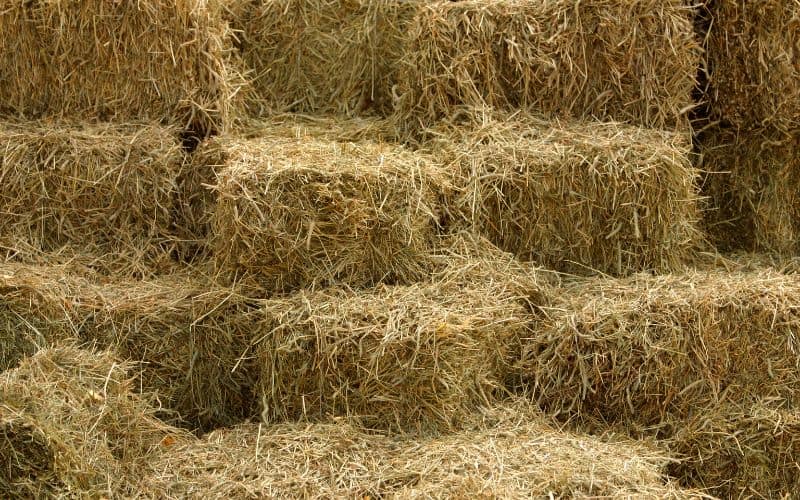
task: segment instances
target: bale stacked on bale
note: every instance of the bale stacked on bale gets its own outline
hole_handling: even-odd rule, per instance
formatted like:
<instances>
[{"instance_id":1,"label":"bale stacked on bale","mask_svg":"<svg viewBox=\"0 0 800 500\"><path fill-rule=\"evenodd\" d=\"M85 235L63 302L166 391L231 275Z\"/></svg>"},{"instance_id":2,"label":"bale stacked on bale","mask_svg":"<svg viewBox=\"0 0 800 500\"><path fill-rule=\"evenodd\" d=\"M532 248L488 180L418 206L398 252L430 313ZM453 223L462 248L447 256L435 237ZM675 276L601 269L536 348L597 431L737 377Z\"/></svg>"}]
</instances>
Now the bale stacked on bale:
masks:
<instances>
[{"instance_id":1,"label":"bale stacked on bale","mask_svg":"<svg viewBox=\"0 0 800 500\"><path fill-rule=\"evenodd\" d=\"M158 454L161 448L191 440L181 432L165 425L153 416L153 411L145 399L131 395L131 385L126 370L130 367L107 352L84 351L70 347L61 347L41 352L23 362L20 367L0 375L0 496L30 498L71 496L102 497L130 496L136 491L141 472Z\"/></svg>"},{"instance_id":2,"label":"bale stacked on bale","mask_svg":"<svg viewBox=\"0 0 800 500\"><path fill-rule=\"evenodd\" d=\"M392 112L392 88L395 84L403 47L403 39L418 4L417 0L349 0L344 2L328 0L269 0L249 3L246 7L237 9L235 25L242 31L242 56L252 73L253 89L250 107L258 114L271 110L329 112L351 115L370 113L387 114Z\"/></svg>"},{"instance_id":3,"label":"bale stacked on bale","mask_svg":"<svg viewBox=\"0 0 800 500\"><path fill-rule=\"evenodd\" d=\"M209 146L218 157L209 163L225 167L218 170L216 187L217 203L213 217L213 249L218 268L224 278L255 285L268 292L284 292L320 283L343 282L353 286L371 285L383 281L411 282L417 280L424 266L422 260L437 232L439 197L448 184L447 177L428 156L412 152L402 147L369 142L348 143L316 138L312 135L299 138L285 138L278 134L267 134L260 138L247 140L221 139Z\"/></svg>"},{"instance_id":4,"label":"bale stacked on bale","mask_svg":"<svg viewBox=\"0 0 800 500\"><path fill-rule=\"evenodd\" d=\"M3 190L0 196L0 244L6 254L22 256L55 250L68 244L86 250L92 248L101 254L126 255L134 268L137 261L142 261L138 267L144 272L167 253L174 239L172 226L177 193L176 182L184 167L184 155L175 129L151 125L129 125L54 123L44 121L29 123L6 123L0 127L0 176L3 180Z\"/></svg>"},{"instance_id":5,"label":"bale stacked on bale","mask_svg":"<svg viewBox=\"0 0 800 500\"><path fill-rule=\"evenodd\" d=\"M471 227L487 236L500 247L521 257L558 270L582 273L593 270L618 275L649 269L664 271L677 269L692 259L703 238L697 227L699 212L696 182L698 174L688 158L690 145L683 135L637 128L614 123L543 122L530 118L510 118L502 120L489 117L480 124L440 127L435 131L439 138L428 145L456 172L458 189L449 211L460 215Z\"/></svg>"},{"instance_id":6,"label":"bale stacked on bale","mask_svg":"<svg viewBox=\"0 0 800 500\"><path fill-rule=\"evenodd\" d=\"M415 127L425 127L453 112L453 105L488 106L508 110L526 108L538 114L567 117L592 117L658 128L685 127L688 122L685 115L692 106L692 96L701 50L694 38L691 8L682 0L638 0L627 2L594 0L577 3L566 0L471 0L455 2L443 1L432 2L421 8L410 30L398 92L401 96L397 111Z\"/></svg>"},{"instance_id":7,"label":"bale stacked on bale","mask_svg":"<svg viewBox=\"0 0 800 500\"><path fill-rule=\"evenodd\" d=\"M32 117L62 115L124 121L143 119L173 123L202 136L222 130L226 127L238 84L230 59L229 29L222 17L221 3L216 0L183 0L176 2L157 0L126 2L54 0L39 2L4 0L0 5L0 32L5 33L0 43L0 113Z\"/></svg>"},{"instance_id":8,"label":"bale stacked on bale","mask_svg":"<svg viewBox=\"0 0 800 500\"><path fill-rule=\"evenodd\" d=\"M800 325L800 278L766 268L753 271L712 271L660 276L641 275L626 279L592 279L567 285L547 316L531 328L519 367L536 400L549 411L566 417L595 418L647 430L658 435L671 436L691 415L712 411L722 401L740 401L751 396L796 400L800 386L800 348L796 334Z\"/></svg>"}]
</instances>

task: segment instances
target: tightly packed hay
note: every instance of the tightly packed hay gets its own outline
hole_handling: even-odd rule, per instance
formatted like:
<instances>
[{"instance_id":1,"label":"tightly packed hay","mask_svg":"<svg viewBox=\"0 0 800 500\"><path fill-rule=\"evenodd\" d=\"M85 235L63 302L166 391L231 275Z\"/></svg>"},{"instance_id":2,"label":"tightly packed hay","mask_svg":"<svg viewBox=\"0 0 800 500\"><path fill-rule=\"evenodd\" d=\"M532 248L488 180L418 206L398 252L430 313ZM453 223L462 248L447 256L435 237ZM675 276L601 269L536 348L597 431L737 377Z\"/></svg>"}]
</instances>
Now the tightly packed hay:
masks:
<instances>
[{"instance_id":1,"label":"tightly packed hay","mask_svg":"<svg viewBox=\"0 0 800 500\"><path fill-rule=\"evenodd\" d=\"M664 271L677 269L692 260L703 239L697 227L699 209L696 182L698 174L689 161L689 142L683 135L637 128L614 123L574 123L542 122L529 117L512 117L507 119L485 118L483 122L460 126L439 127L436 131L438 138L428 146L456 171L458 192L448 212L457 213L475 230L485 235L502 249L556 270L582 273L597 271L618 275L649 269Z\"/></svg>"},{"instance_id":2,"label":"tightly packed hay","mask_svg":"<svg viewBox=\"0 0 800 500\"><path fill-rule=\"evenodd\" d=\"M548 315L530 329L519 366L524 379L536 400L547 410L567 418L595 418L670 437L690 417L710 412L724 401L741 401L753 396L786 400L796 400L800 386L800 346L796 335L800 324L800 278L765 268L753 271L708 271L659 276L638 275L627 279L589 279L566 285Z\"/></svg>"},{"instance_id":3,"label":"tightly packed hay","mask_svg":"<svg viewBox=\"0 0 800 500\"><path fill-rule=\"evenodd\" d=\"M225 279L257 284L268 292L283 292L318 284L341 282L354 286L372 285L379 282L412 282L418 279L424 266L422 260L437 232L439 197L448 184L447 177L428 156L412 152L402 147L368 142L349 143L318 139L311 135L300 138L283 138L280 133L269 133L260 138L247 140L219 139L209 146L212 165L218 165L216 191L217 203L213 217L213 250L219 272Z\"/></svg>"},{"instance_id":4,"label":"tightly packed hay","mask_svg":"<svg viewBox=\"0 0 800 500\"><path fill-rule=\"evenodd\" d=\"M764 250L793 255L800 249L800 159L797 154L800 144L800 133L784 134L775 131L763 130L740 134L733 130L721 128L713 128L703 133L701 143L702 161L699 167L708 172L704 188L709 196L714 210L709 213L710 232L723 249Z\"/></svg>"},{"instance_id":5,"label":"tightly packed hay","mask_svg":"<svg viewBox=\"0 0 800 500\"><path fill-rule=\"evenodd\" d=\"M265 301L263 339L260 345L259 362L262 368L260 388L263 421L270 422L302 418L316 420L332 415L359 416L368 426L386 428L446 428L455 424L475 407L492 401L494 393L507 374L511 343L521 333L528 316L520 296L492 294L498 289L479 285L456 287L443 282L416 286L383 286L367 291L334 288L311 292L301 291L289 297Z\"/></svg>"},{"instance_id":6,"label":"tightly packed hay","mask_svg":"<svg viewBox=\"0 0 800 500\"><path fill-rule=\"evenodd\" d=\"M797 23L800 18L800 4L793 0L767 0L756 2L744 0L719 0L705 3L712 21L706 38L709 79L707 95L710 116L740 129L768 127L784 131L796 130L800 125L800 56L800 30Z\"/></svg>"},{"instance_id":7,"label":"tightly packed hay","mask_svg":"<svg viewBox=\"0 0 800 500\"><path fill-rule=\"evenodd\" d=\"M627 2L593 0L577 3L565 0L534 1L520 0L471 0L455 2L444 1L430 2L421 9L409 31L404 67L400 78L398 112L415 126L423 128L451 114L455 105L488 106L506 110L527 109L535 113L556 117L590 117L658 128L684 127L687 122L685 114L692 106L692 94L701 51L694 37L691 8L682 0L638 0Z\"/></svg>"},{"instance_id":8,"label":"tightly packed hay","mask_svg":"<svg viewBox=\"0 0 800 500\"><path fill-rule=\"evenodd\" d=\"M179 431L168 427L155 418L147 401L131 394L131 385L126 372L129 367L107 352L84 351L70 347L61 347L41 352L25 360L20 367L0 375L0 496L14 498L36 498L80 495L93 498L131 495L135 491L142 469L157 455L161 448L189 440Z\"/></svg>"},{"instance_id":9,"label":"tightly packed hay","mask_svg":"<svg viewBox=\"0 0 800 500\"><path fill-rule=\"evenodd\" d=\"M417 0L349 0L344 2L328 0L269 0L248 3L238 9L235 25L242 31L242 57L251 72L253 96L249 105L258 114L268 111L304 111L327 112L350 115L365 114L389 114L392 110L392 88L396 83L404 37L418 4Z\"/></svg>"},{"instance_id":10,"label":"tightly packed hay","mask_svg":"<svg viewBox=\"0 0 800 500\"><path fill-rule=\"evenodd\" d=\"M23 256L56 250L66 245L100 253L130 256L130 261L150 261L141 267L151 267L160 259L165 259L174 240L173 225L177 191L176 182L184 167L184 155L175 129L143 124L112 125L106 124L92 125L42 122L5 123L0 128L0 176L4 182L0 197L0 245L6 256Z\"/></svg>"},{"instance_id":11,"label":"tightly packed hay","mask_svg":"<svg viewBox=\"0 0 800 500\"><path fill-rule=\"evenodd\" d=\"M221 3L216 0L182 0L174 3L157 0L125 2L53 0L38 2L3 0L0 4L0 32L5 33L0 42L0 113L32 117L61 115L122 121L145 119L175 124L201 136L223 130L231 112L238 82L230 60L229 28L222 18Z\"/></svg>"}]
</instances>

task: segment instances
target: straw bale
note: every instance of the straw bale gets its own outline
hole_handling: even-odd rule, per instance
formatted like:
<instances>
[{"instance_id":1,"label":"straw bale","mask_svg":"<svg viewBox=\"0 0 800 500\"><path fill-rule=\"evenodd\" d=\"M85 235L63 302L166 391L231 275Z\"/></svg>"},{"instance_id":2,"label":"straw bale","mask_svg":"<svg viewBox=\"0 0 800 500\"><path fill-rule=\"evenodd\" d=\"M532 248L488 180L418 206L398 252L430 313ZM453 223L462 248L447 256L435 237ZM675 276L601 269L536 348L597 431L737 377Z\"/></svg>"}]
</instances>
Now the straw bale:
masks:
<instances>
[{"instance_id":1,"label":"straw bale","mask_svg":"<svg viewBox=\"0 0 800 500\"><path fill-rule=\"evenodd\" d=\"M451 114L455 105L489 106L505 110L525 109L551 117L593 118L618 121L656 128L685 128L701 52L693 31L693 10L684 0L638 0L622 2L591 0L578 3L568 0L531 1L527 0L431 1L421 8L409 30L403 69L400 75L398 113L411 122L412 128L426 127Z\"/></svg>"},{"instance_id":2,"label":"straw bale","mask_svg":"<svg viewBox=\"0 0 800 500\"><path fill-rule=\"evenodd\" d=\"M287 138L277 131L255 139L220 138L207 147L216 149L219 160L211 160L212 165L219 165L216 188L217 202L213 217L213 248L217 267L223 278L255 284L269 292L284 292L318 284L341 282L354 286L371 285L380 282L411 282L417 280L424 266L422 260L437 232L439 197L448 184L448 179L428 155L415 153L400 146L369 142L341 142L315 138L313 134L299 138Z\"/></svg>"},{"instance_id":3,"label":"straw bale","mask_svg":"<svg viewBox=\"0 0 800 500\"><path fill-rule=\"evenodd\" d=\"M93 124L34 122L8 122L0 126L0 177L4 181L0 197L0 245L5 255L23 257L57 250L67 244L86 252L92 248L99 254L114 254L130 256L130 262L146 261L141 267L148 268L167 258L174 238L172 227L177 196L176 182L184 167L184 155L175 129L147 124Z\"/></svg>"},{"instance_id":4,"label":"straw bale","mask_svg":"<svg viewBox=\"0 0 800 500\"><path fill-rule=\"evenodd\" d=\"M178 125L200 136L224 130L234 110L236 89L242 85L231 60L232 47L228 25L222 18L221 2L214 0L181 0L177 2L150 0L127 2L52 0L37 2L3 0L0 4L0 31L4 34L0 43L0 114L22 115L33 118L43 116L63 116L122 121L145 119Z\"/></svg>"},{"instance_id":5,"label":"straw bale","mask_svg":"<svg viewBox=\"0 0 800 500\"><path fill-rule=\"evenodd\" d=\"M518 367L534 398L550 412L569 418L592 418L646 430L649 435L671 436L687 417L709 411L724 401L740 401L751 396L795 400L800 386L800 348L796 334L800 325L800 281L797 275L784 275L766 267L750 271L697 271L661 276L639 275L624 279L590 278L565 285L546 317L532 326Z\"/></svg>"},{"instance_id":6,"label":"straw bale","mask_svg":"<svg viewBox=\"0 0 800 500\"><path fill-rule=\"evenodd\" d=\"M796 154L800 146L800 132L787 134L765 129L739 133L734 130L720 127L707 130L699 142L702 155L700 166L707 173L704 188L710 199L714 210L709 212L707 224L713 237L721 248L769 251L786 254L796 254L800 247L800 157Z\"/></svg>"},{"instance_id":7,"label":"straw bale","mask_svg":"<svg viewBox=\"0 0 800 500\"><path fill-rule=\"evenodd\" d=\"M477 285L457 287L442 283L407 286L382 286L366 291L332 288L313 292L301 291L285 298L266 300L264 306L263 340L259 346L259 361L262 371L259 386L263 422L273 422L302 418L317 419L331 415L360 416L368 426L399 429L420 428L446 428L453 425L474 407L491 402L497 389L507 374L511 342L522 333L528 311L514 294L493 295L496 289Z\"/></svg>"},{"instance_id":8,"label":"straw bale","mask_svg":"<svg viewBox=\"0 0 800 500\"><path fill-rule=\"evenodd\" d=\"M126 372L129 367L107 352L96 352L63 346L40 352L24 361L19 368L0 374L0 496L15 498L63 497L77 495L96 498L123 495L131 490L141 471L165 443L177 444L188 439L182 432L168 427L155 418L145 399L132 395L130 381Z\"/></svg>"},{"instance_id":9,"label":"straw bale","mask_svg":"<svg viewBox=\"0 0 800 500\"><path fill-rule=\"evenodd\" d=\"M393 111L392 87L396 84L400 58L403 52L403 39L419 3L415 0L350 0L346 1L318 0L267 0L249 3L249 8L239 8L235 24L242 32L242 55L246 65L252 72L252 91L248 104L254 114L278 111L328 112L346 115L377 114L387 115Z\"/></svg>"},{"instance_id":10,"label":"straw bale","mask_svg":"<svg viewBox=\"0 0 800 500\"><path fill-rule=\"evenodd\" d=\"M704 240L696 224L700 218L697 189L698 172L689 161L689 141L684 135L638 128L614 123L546 122L523 116L503 118L489 115L463 126L455 124L438 127L434 140L427 146L455 171L457 188L447 212L457 214L474 230L485 235L502 249L556 270L580 273L595 271L618 275L649 269L664 271L677 269L693 259Z\"/></svg>"},{"instance_id":11,"label":"straw bale","mask_svg":"<svg viewBox=\"0 0 800 500\"><path fill-rule=\"evenodd\" d=\"M794 0L765 0L756 2L745 0L719 0L704 2L712 20L706 38L706 56L709 75L706 96L711 117L739 129L774 128L781 131L796 131L800 126L800 57L800 4Z\"/></svg>"}]
</instances>

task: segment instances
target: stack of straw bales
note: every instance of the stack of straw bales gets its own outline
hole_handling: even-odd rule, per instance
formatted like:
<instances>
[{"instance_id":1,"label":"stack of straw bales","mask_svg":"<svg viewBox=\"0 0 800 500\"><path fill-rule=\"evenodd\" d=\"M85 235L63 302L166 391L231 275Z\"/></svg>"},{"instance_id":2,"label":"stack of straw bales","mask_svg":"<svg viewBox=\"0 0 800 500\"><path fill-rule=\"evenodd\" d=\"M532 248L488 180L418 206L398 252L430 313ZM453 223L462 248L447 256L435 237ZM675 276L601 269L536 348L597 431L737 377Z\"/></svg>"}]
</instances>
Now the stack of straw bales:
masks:
<instances>
[{"instance_id":1,"label":"stack of straw bales","mask_svg":"<svg viewBox=\"0 0 800 500\"><path fill-rule=\"evenodd\" d=\"M0 4L0 105L0 113L33 117L58 115L105 120L127 121L144 119L178 125L201 137L223 130L232 114L233 99L238 85L230 58L229 28L222 17L222 4L217 0L182 0L175 2L156 0L129 2L54 0L38 2L3 0Z\"/></svg>"},{"instance_id":2,"label":"stack of straw bales","mask_svg":"<svg viewBox=\"0 0 800 500\"><path fill-rule=\"evenodd\" d=\"M401 146L366 141L350 142L331 140L310 134L302 137L285 137L285 129L250 139L220 138L203 147L199 154L216 169L216 205L213 216L213 251L219 272L228 280L237 280L255 284L269 292L286 292L316 284L343 283L353 286L371 285L380 282L413 282L419 279L424 266L423 257L429 250L439 224L439 198L448 185L448 176L436 166L429 156L413 152Z\"/></svg>"},{"instance_id":3,"label":"stack of straw bales","mask_svg":"<svg viewBox=\"0 0 800 500\"><path fill-rule=\"evenodd\" d=\"M696 182L698 175L689 158L690 145L683 134L644 129L615 123L545 122L526 117L476 118L473 111L469 111L468 125L442 125L433 130L438 137L429 145L456 174L457 195L450 198L453 205L449 210L505 250L554 269L583 273L592 270L618 275L649 269L663 271L674 270L691 261L703 240L697 224L700 217Z\"/></svg>"},{"instance_id":4,"label":"stack of straw bales","mask_svg":"<svg viewBox=\"0 0 800 500\"><path fill-rule=\"evenodd\" d=\"M741 0L710 1L707 6L711 22L707 37L708 88L705 96L710 119L719 123L701 136L701 150L704 154L704 170L709 170L708 190L718 211L712 222L719 240L727 246L792 253L800 249L800 215L796 207L795 193L800 185L800 175L795 152L800 141L800 47L800 4L793 0L771 0L760 2Z\"/></svg>"},{"instance_id":5,"label":"stack of straw bales","mask_svg":"<svg viewBox=\"0 0 800 500\"><path fill-rule=\"evenodd\" d=\"M419 2L415 0L344 1L320 0L268 0L244 3L235 9L234 24L242 33L242 57L253 73L249 105L256 114L277 110L327 112L350 115L363 114L390 114L393 106L392 88L396 84L404 37Z\"/></svg>"},{"instance_id":6,"label":"stack of straw bales","mask_svg":"<svg viewBox=\"0 0 800 500\"><path fill-rule=\"evenodd\" d=\"M695 39L692 22L693 10L682 0L587 1L471 0L455 2L443 1L431 2L420 8L408 34L404 67L400 75L398 113L415 128L426 127L452 113L454 106L463 105L513 110L521 108L549 116L591 117L657 128L686 127L701 50Z\"/></svg>"}]
</instances>

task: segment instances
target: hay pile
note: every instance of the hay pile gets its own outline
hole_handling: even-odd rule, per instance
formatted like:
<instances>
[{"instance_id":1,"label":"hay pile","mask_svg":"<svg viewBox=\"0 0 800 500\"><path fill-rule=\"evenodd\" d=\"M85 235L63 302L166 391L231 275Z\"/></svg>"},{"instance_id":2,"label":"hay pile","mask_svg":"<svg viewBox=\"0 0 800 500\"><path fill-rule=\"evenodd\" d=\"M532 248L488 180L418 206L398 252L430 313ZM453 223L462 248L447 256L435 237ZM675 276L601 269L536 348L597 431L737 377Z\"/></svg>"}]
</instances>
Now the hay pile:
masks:
<instances>
[{"instance_id":1,"label":"hay pile","mask_svg":"<svg viewBox=\"0 0 800 500\"><path fill-rule=\"evenodd\" d=\"M800 346L796 335L800 324L800 281L796 275L785 275L768 268L749 271L709 271L659 276L638 275L627 279L588 279L566 285L549 312L549 316L531 327L519 365L523 379L538 402L550 412L569 418L594 418L635 428L644 428L648 434L671 436L689 419L714 412L716 407L725 401L738 402L757 397L794 401L800 387Z\"/></svg>"},{"instance_id":2,"label":"hay pile","mask_svg":"<svg viewBox=\"0 0 800 500\"><path fill-rule=\"evenodd\" d=\"M4 185L0 198L0 245L4 254L11 257L24 257L57 250L67 245L128 262L144 274L160 261L169 259L168 253L173 242L174 211L177 201L177 181L184 167L184 156L176 130L153 125L133 124L124 125L37 122L7 122L0 126L0 176Z\"/></svg>"},{"instance_id":3,"label":"hay pile","mask_svg":"<svg viewBox=\"0 0 800 500\"><path fill-rule=\"evenodd\" d=\"M441 126L434 131L437 138L427 146L456 172L458 190L449 212L459 215L473 229L485 235L501 248L520 257L557 270L581 273L592 271L621 275L647 269L665 271L677 269L692 260L703 239L697 227L699 209L696 182L698 174L689 161L689 142L683 135L643 129L614 123L544 122L528 117L486 117L476 120L473 114L469 124Z\"/></svg>"},{"instance_id":4,"label":"hay pile","mask_svg":"<svg viewBox=\"0 0 800 500\"><path fill-rule=\"evenodd\" d=\"M33 498L81 495L94 498L132 495L144 469L164 447L190 440L182 432L168 427L153 416L153 411L146 400L131 394L131 384L126 372L131 366L120 362L109 352L84 351L71 347L61 347L41 352L23 362L19 368L0 374L0 496L15 498Z\"/></svg>"},{"instance_id":5,"label":"hay pile","mask_svg":"<svg viewBox=\"0 0 800 500\"><path fill-rule=\"evenodd\" d=\"M528 109L536 114L566 117L590 117L658 128L686 127L701 50L694 38L691 7L681 0L638 0L626 2L549 0L545 1L507 0L471 0L455 2L443 1L431 2L422 7L409 31L403 70L400 77L398 112L415 127L425 127L452 114L454 105L489 106L506 110Z\"/></svg>"},{"instance_id":6,"label":"hay pile","mask_svg":"<svg viewBox=\"0 0 800 500\"><path fill-rule=\"evenodd\" d=\"M318 284L341 282L354 286L371 285L380 282L413 282L421 276L424 255L429 249L439 223L439 197L448 185L448 179L429 156L412 152L400 146L368 142L337 142L309 135L299 138L286 138L278 132L247 140L223 138L212 142L205 153L211 165L218 166L216 190L217 202L213 216L213 251L219 272L226 279L256 284L268 292L284 292Z\"/></svg>"},{"instance_id":7,"label":"hay pile","mask_svg":"<svg viewBox=\"0 0 800 500\"><path fill-rule=\"evenodd\" d=\"M251 72L253 97L248 104L256 114L272 111L300 111L329 112L346 115L391 113L393 104L392 88L396 83L404 37L419 2L413 0L349 0L344 2L328 0L269 0L247 3L246 7L239 7L234 24L242 31L242 56Z\"/></svg>"},{"instance_id":8,"label":"hay pile","mask_svg":"<svg viewBox=\"0 0 800 500\"><path fill-rule=\"evenodd\" d=\"M200 136L225 130L234 106L238 79L230 61L229 27L222 17L221 1L213 0L183 0L176 2L153 0L127 2L52 0L37 2L3 0L0 4L0 30L4 35L0 41L0 114L22 115L33 118L41 116L65 115L73 117L125 121L145 119L175 124Z\"/></svg>"}]
</instances>

